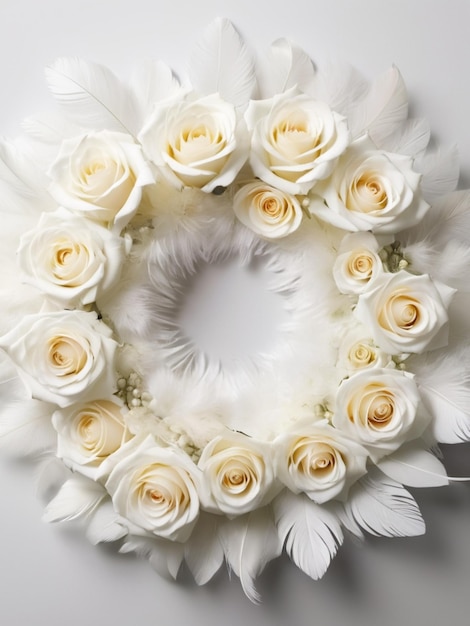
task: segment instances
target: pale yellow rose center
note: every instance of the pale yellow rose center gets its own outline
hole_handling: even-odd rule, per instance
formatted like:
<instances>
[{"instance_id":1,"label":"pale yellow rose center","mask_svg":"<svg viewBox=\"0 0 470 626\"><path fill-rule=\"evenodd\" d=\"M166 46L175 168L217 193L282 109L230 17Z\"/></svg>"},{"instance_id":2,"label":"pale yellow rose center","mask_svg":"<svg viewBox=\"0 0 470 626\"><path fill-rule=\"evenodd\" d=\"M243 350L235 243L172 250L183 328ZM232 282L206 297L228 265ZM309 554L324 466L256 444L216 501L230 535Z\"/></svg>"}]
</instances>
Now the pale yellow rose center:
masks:
<instances>
[{"instance_id":1,"label":"pale yellow rose center","mask_svg":"<svg viewBox=\"0 0 470 626\"><path fill-rule=\"evenodd\" d=\"M404 331L410 330L420 322L422 318L421 306L419 301L411 295L404 293L396 293L391 296L381 311L378 318L380 325L387 330L394 330L397 328Z\"/></svg>"},{"instance_id":2,"label":"pale yellow rose center","mask_svg":"<svg viewBox=\"0 0 470 626\"><path fill-rule=\"evenodd\" d=\"M226 145L226 140L220 130L209 123L210 119L205 123L198 123L197 120L189 120L180 130L173 141L170 141L167 147L168 154L178 162L184 165L196 165L198 161L201 161L218 155Z\"/></svg>"},{"instance_id":3,"label":"pale yellow rose center","mask_svg":"<svg viewBox=\"0 0 470 626\"><path fill-rule=\"evenodd\" d=\"M356 367L360 368L369 365L375 361L377 357L376 352L368 345L361 342L358 342L351 347L348 354L348 358L351 363Z\"/></svg>"},{"instance_id":4,"label":"pale yellow rose center","mask_svg":"<svg viewBox=\"0 0 470 626\"><path fill-rule=\"evenodd\" d=\"M380 178L375 172L364 172L361 176L355 179L348 190L345 200L345 204L348 209L365 213L379 212L387 206L388 198L386 191Z\"/></svg>"},{"instance_id":5,"label":"pale yellow rose center","mask_svg":"<svg viewBox=\"0 0 470 626\"><path fill-rule=\"evenodd\" d=\"M336 467L336 455L334 449L328 444L303 438L296 443L289 457L288 463L300 473L306 475L314 476L320 478L330 473Z\"/></svg>"},{"instance_id":6,"label":"pale yellow rose center","mask_svg":"<svg viewBox=\"0 0 470 626\"><path fill-rule=\"evenodd\" d=\"M289 206L286 199L280 196L276 196L269 192L261 191L254 196L254 204L263 215L271 222L280 222L286 219L292 212L292 207Z\"/></svg>"},{"instance_id":7,"label":"pale yellow rose center","mask_svg":"<svg viewBox=\"0 0 470 626\"><path fill-rule=\"evenodd\" d=\"M106 401L98 401L93 403L79 413L77 417L76 426L76 432L82 447L86 452L95 454L101 458L107 457L114 452L120 447L124 437L125 427L118 409L112 402Z\"/></svg>"},{"instance_id":8,"label":"pale yellow rose center","mask_svg":"<svg viewBox=\"0 0 470 626\"><path fill-rule=\"evenodd\" d=\"M221 485L228 491L235 493L241 493L249 489L250 485L256 482L256 477L251 467L247 466L245 462L236 459L226 462L221 470Z\"/></svg>"},{"instance_id":9,"label":"pale yellow rose center","mask_svg":"<svg viewBox=\"0 0 470 626\"><path fill-rule=\"evenodd\" d=\"M78 374L83 368L87 360L87 353L83 346L78 341L71 337L65 336L58 336L49 340L48 345L48 359L57 376L66 376Z\"/></svg>"},{"instance_id":10,"label":"pale yellow rose center","mask_svg":"<svg viewBox=\"0 0 470 626\"><path fill-rule=\"evenodd\" d=\"M51 259L50 263L53 276L60 282L66 281L66 287L75 287L81 285L80 277L89 264L90 258L90 252L86 246L66 238L62 238L54 243L51 252Z\"/></svg>"},{"instance_id":11,"label":"pale yellow rose center","mask_svg":"<svg viewBox=\"0 0 470 626\"><path fill-rule=\"evenodd\" d=\"M370 279L373 273L374 263L374 259L366 250L359 250L361 251L356 251L351 254L348 260L347 268L350 275L356 278L363 280Z\"/></svg>"},{"instance_id":12,"label":"pale yellow rose center","mask_svg":"<svg viewBox=\"0 0 470 626\"><path fill-rule=\"evenodd\" d=\"M149 505L151 509L167 513L179 508L184 505L189 501L189 494L185 485L172 468L158 463L154 463L144 469L137 478L136 485L136 494L139 502L143 505Z\"/></svg>"},{"instance_id":13,"label":"pale yellow rose center","mask_svg":"<svg viewBox=\"0 0 470 626\"><path fill-rule=\"evenodd\" d=\"M279 120L271 129L271 144L276 147L279 154L289 161L294 161L298 163L309 162L313 159L311 152L322 142L322 135L310 127L307 117L300 111L292 113L288 116ZM278 161L272 164L277 165Z\"/></svg>"}]
</instances>

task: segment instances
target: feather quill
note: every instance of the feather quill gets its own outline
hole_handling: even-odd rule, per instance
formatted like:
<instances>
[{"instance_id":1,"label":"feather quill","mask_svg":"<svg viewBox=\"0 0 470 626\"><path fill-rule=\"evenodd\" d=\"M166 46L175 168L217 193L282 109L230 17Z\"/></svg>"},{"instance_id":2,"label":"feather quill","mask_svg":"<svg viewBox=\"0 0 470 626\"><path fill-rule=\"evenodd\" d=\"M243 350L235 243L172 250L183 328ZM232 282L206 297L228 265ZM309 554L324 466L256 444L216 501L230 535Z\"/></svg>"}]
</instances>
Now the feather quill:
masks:
<instances>
[{"instance_id":1,"label":"feather quill","mask_svg":"<svg viewBox=\"0 0 470 626\"><path fill-rule=\"evenodd\" d=\"M79 518L91 512L101 501L106 495L106 491L102 485L79 474L78 473L64 483L58 493L47 506L42 519L47 522L54 522L71 521Z\"/></svg>"},{"instance_id":2,"label":"feather quill","mask_svg":"<svg viewBox=\"0 0 470 626\"><path fill-rule=\"evenodd\" d=\"M245 44L228 19L218 18L211 23L199 41L192 55L189 70L189 77L194 89L203 95L219 93L222 98L230 102L237 108L244 108L254 94L256 87L256 78L253 60Z\"/></svg>"},{"instance_id":3,"label":"feather quill","mask_svg":"<svg viewBox=\"0 0 470 626\"><path fill-rule=\"evenodd\" d=\"M249 599L254 603L260 603L260 596L255 587L254 583L256 578L264 569L267 563L281 554L282 548L282 541L279 537L273 521L273 515L270 507L265 507L234 519L226 521L221 527L220 536L228 565L240 579L243 590Z\"/></svg>"},{"instance_id":4,"label":"feather quill","mask_svg":"<svg viewBox=\"0 0 470 626\"><path fill-rule=\"evenodd\" d=\"M411 364L423 403L433 418L430 428L436 440L441 443L459 443L470 441L470 354L468 349L460 348L453 352L443 351L434 351L418 357L414 357Z\"/></svg>"},{"instance_id":5,"label":"feather quill","mask_svg":"<svg viewBox=\"0 0 470 626\"><path fill-rule=\"evenodd\" d=\"M338 517L325 507L316 504L304 495L298 495L286 490L274 500L273 505L275 520L281 541L285 543L286 551L295 564L314 580L318 579L323 576L343 539L341 528Z\"/></svg>"},{"instance_id":6,"label":"feather quill","mask_svg":"<svg viewBox=\"0 0 470 626\"><path fill-rule=\"evenodd\" d=\"M218 531L220 520L218 516L206 514L202 513L195 528L185 546L185 560L197 584L202 585L206 584L216 573L220 568L224 560L224 551L218 535Z\"/></svg>"},{"instance_id":7,"label":"feather quill","mask_svg":"<svg viewBox=\"0 0 470 626\"><path fill-rule=\"evenodd\" d=\"M413 487L435 487L449 484L449 480L444 465L429 451L425 449L423 444L418 440L402 446L399 450L379 461L377 465L382 472L399 483Z\"/></svg>"},{"instance_id":8,"label":"feather quill","mask_svg":"<svg viewBox=\"0 0 470 626\"><path fill-rule=\"evenodd\" d=\"M260 98L269 98L277 94L283 93L289 89L296 86L305 93L312 94L315 72L311 58L300 48L291 44L287 39L280 39L272 43L265 68L264 75L260 80Z\"/></svg>"},{"instance_id":9,"label":"feather quill","mask_svg":"<svg viewBox=\"0 0 470 626\"><path fill-rule=\"evenodd\" d=\"M408 102L405 84L397 68L393 66L373 82L364 98L357 103L355 107L352 107L349 116L349 124L352 135L355 138L367 132L380 149L385 139L397 130L407 117L408 111Z\"/></svg>"},{"instance_id":10,"label":"feather quill","mask_svg":"<svg viewBox=\"0 0 470 626\"><path fill-rule=\"evenodd\" d=\"M61 106L66 117L72 122L84 128L98 130L104 129L134 134L136 130L136 118L134 100L131 93L109 69L101 65L78 58L59 58L53 65L46 68L46 80L53 95Z\"/></svg>"},{"instance_id":11,"label":"feather quill","mask_svg":"<svg viewBox=\"0 0 470 626\"><path fill-rule=\"evenodd\" d=\"M382 474L379 470L372 468L369 474L356 483L351 490L341 513L341 520L345 527L356 535L362 537L362 529L375 536L399 537L422 535L425 531L425 525L417 504L412 496L403 486L392 479Z\"/></svg>"}]
</instances>

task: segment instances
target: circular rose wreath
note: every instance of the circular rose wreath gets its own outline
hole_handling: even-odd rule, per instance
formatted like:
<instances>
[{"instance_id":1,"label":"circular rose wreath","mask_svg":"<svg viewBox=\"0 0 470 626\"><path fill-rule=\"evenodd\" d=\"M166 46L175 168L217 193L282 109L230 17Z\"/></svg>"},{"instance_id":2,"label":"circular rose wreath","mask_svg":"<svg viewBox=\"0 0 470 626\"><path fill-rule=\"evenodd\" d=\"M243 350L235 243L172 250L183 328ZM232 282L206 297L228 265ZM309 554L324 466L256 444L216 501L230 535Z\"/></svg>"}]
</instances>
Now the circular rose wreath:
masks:
<instances>
[{"instance_id":1,"label":"circular rose wreath","mask_svg":"<svg viewBox=\"0 0 470 626\"><path fill-rule=\"evenodd\" d=\"M253 580L284 548L295 564L314 579L322 577L343 539L342 527L356 535L413 536L425 531L416 501L403 486L430 487L449 482L436 444L470 441L470 357L467 310L470 266L470 192L455 191L459 168L454 151L426 152L430 134L425 120L408 119L404 83L394 67L369 86L349 67L317 73L306 53L282 39L274 43L263 66L256 73L248 49L228 21L218 20L210 25L193 55L188 83L182 85L162 62L143 64L126 85L104 67L77 59L61 59L47 69L47 80L61 112L24 121L25 136L0 145L2 240L2 278L0 328L2 400L0 418L2 440L18 453L39 455L42 491L49 493L46 521L83 520L90 542L119 542L120 550L146 555L157 570L175 576L184 560L199 585L208 582L226 560L251 599L258 600ZM206 356L182 331L177 316L188 281L202 266L228 259L265 262L272 290L289 316L272 351L229 366Z\"/></svg>"}]
</instances>

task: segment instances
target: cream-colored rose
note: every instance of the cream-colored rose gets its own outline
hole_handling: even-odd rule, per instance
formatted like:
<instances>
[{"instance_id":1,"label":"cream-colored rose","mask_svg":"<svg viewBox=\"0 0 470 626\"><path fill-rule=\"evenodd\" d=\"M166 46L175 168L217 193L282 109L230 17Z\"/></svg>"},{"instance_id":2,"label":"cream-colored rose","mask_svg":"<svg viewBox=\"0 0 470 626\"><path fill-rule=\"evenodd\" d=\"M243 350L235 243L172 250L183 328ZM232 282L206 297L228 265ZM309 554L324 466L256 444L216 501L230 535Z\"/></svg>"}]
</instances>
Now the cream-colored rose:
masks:
<instances>
[{"instance_id":1,"label":"cream-colored rose","mask_svg":"<svg viewBox=\"0 0 470 626\"><path fill-rule=\"evenodd\" d=\"M120 277L123 260L130 247L131 239L117 236L107 229L86 219L69 212L63 208L51 213L43 213L35 229L24 234L21 239L18 254L19 265L24 272L25 282L33 285L56 302L67 308L92 303L113 286Z\"/></svg>"},{"instance_id":2,"label":"cream-colored rose","mask_svg":"<svg viewBox=\"0 0 470 626\"><path fill-rule=\"evenodd\" d=\"M177 541L187 540L199 515L198 486L200 482L200 471L187 455L177 448L161 448L150 435L144 440L136 438L123 446L109 460L116 462L105 485L112 498L114 508L119 515L128 520L131 533L136 535L155 536Z\"/></svg>"},{"instance_id":3,"label":"cream-colored rose","mask_svg":"<svg viewBox=\"0 0 470 626\"><path fill-rule=\"evenodd\" d=\"M327 104L291 89L270 99L251 101L245 114L247 125L252 134L250 162L255 176L277 188L292 194L306 194L318 180L326 178L331 172L337 160L349 143L349 134L346 119L330 109Z\"/></svg>"},{"instance_id":4,"label":"cream-colored rose","mask_svg":"<svg viewBox=\"0 0 470 626\"><path fill-rule=\"evenodd\" d=\"M356 373L342 382L337 392L333 425L365 447L374 461L381 457L394 451L404 443L420 435L427 422L424 415L418 412L420 397L416 384L410 375L394 369L373 369Z\"/></svg>"},{"instance_id":5,"label":"cream-colored rose","mask_svg":"<svg viewBox=\"0 0 470 626\"><path fill-rule=\"evenodd\" d=\"M343 368L348 372L353 372L358 370L374 368L384 368L393 364L391 355L386 353L379 348L371 337L367 329L361 326L348 332L341 342L338 352L338 367Z\"/></svg>"},{"instance_id":6,"label":"cream-colored rose","mask_svg":"<svg viewBox=\"0 0 470 626\"><path fill-rule=\"evenodd\" d=\"M111 338L112 332L103 322L98 320L95 313L76 310L27 315L8 333L0 338L0 345L9 355L17 367L18 373L33 398L56 404L62 408L75 402L111 396L115 387L114 356L118 344Z\"/></svg>"},{"instance_id":7,"label":"cream-colored rose","mask_svg":"<svg viewBox=\"0 0 470 626\"><path fill-rule=\"evenodd\" d=\"M340 431L329 424L325 419L294 431L284 433L275 440L277 477L294 493L303 492L314 501L321 504L334 498L344 499L347 495L350 486L359 478L366 473L367 451L356 442L344 436Z\"/></svg>"},{"instance_id":8,"label":"cream-colored rose","mask_svg":"<svg viewBox=\"0 0 470 626\"><path fill-rule=\"evenodd\" d=\"M153 113L141 132L139 138L147 155L171 183L178 188L185 186L198 188L205 192L213 192L217 187L224 188L232 182L247 159L248 153L246 130L243 121L238 120L234 106L220 98L216 93L196 100L190 95L156 104Z\"/></svg>"},{"instance_id":9,"label":"cream-colored rose","mask_svg":"<svg viewBox=\"0 0 470 626\"><path fill-rule=\"evenodd\" d=\"M49 170L49 175L52 180L50 191L57 202L64 207L106 225L112 225L113 229L119 232L130 220L137 210L142 196L142 188L154 182L154 176L142 153L141 147L135 143L130 135L109 131L100 131L64 140L57 158Z\"/></svg>"},{"instance_id":10,"label":"cream-colored rose","mask_svg":"<svg viewBox=\"0 0 470 626\"><path fill-rule=\"evenodd\" d=\"M58 434L57 455L72 469L95 480L101 477L100 468L104 460L119 449L131 436L127 430L122 410L122 406L113 400L97 400L79 404L55 412L52 417L52 423Z\"/></svg>"},{"instance_id":11,"label":"cream-colored rose","mask_svg":"<svg viewBox=\"0 0 470 626\"><path fill-rule=\"evenodd\" d=\"M302 220L302 209L299 202L295 196L279 190L261 181L255 181L243 185L235 195L233 201L233 209L238 219L246 226L259 235L268 238L281 238L297 230Z\"/></svg>"},{"instance_id":12,"label":"cream-colored rose","mask_svg":"<svg viewBox=\"0 0 470 626\"><path fill-rule=\"evenodd\" d=\"M448 317L447 310L455 290L434 281L427 275L413 275L405 271L401 271L394 274L383 274L375 283L371 291L360 295L354 314L369 330L372 337L383 350L391 354L408 353L417 353L447 345L448 335Z\"/></svg>"},{"instance_id":13,"label":"cream-colored rose","mask_svg":"<svg viewBox=\"0 0 470 626\"><path fill-rule=\"evenodd\" d=\"M365 233L364 232L347 234L343 239L338 250L338 255L333 267L333 275L338 289L341 293L353 295L361 293L369 289L374 280L383 272L383 267L382 262L378 254L380 247L375 237L370 233Z\"/></svg>"},{"instance_id":14,"label":"cream-colored rose","mask_svg":"<svg viewBox=\"0 0 470 626\"><path fill-rule=\"evenodd\" d=\"M315 187L310 208L312 212L323 220L345 230L354 231L370 231L384 233L395 233L415 225L422 219L430 206L423 199L420 189L421 175L412 170L413 161L410 157L378 150L368 137L364 136L352 143L339 160L330 178Z\"/></svg>"},{"instance_id":15,"label":"cream-colored rose","mask_svg":"<svg viewBox=\"0 0 470 626\"><path fill-rule=\"evenodd\" d=\"M203 507L207 510L215 513L220 512L233 517L253 510L267 503L276 493L277 486L275 480L271 449L268 444L235 433L229 435L216 437L203 450L198 466L203 471L204 483L208 488L201 496Z\"/></svg>"}]
</instances>

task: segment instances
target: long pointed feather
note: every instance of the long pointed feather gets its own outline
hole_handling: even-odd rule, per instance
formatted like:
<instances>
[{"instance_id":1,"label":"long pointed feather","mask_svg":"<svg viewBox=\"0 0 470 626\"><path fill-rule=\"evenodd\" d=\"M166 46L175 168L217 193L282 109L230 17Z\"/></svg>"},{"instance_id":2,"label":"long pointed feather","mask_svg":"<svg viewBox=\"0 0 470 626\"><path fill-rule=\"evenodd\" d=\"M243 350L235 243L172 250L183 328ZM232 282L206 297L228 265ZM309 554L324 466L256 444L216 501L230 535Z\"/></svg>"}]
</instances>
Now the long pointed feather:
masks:
<instances>
[{"instance_id":1,"label":"long pointed feather","mask_svg":"<svg viewBox=\"0 0 470 626\"><path fill-rule=\"evenodd\" d=\"M179 82L174 75L172 71L166 64L161 61L148 60L140 64L132 76L130 84L130 88L134 94L139 117L139 129L146 118L150 114L155 103L166 99L172 96L180 87Z\"/></svg>"},{"instance_id":2,"label":"long pointed feather","mask_svg":"<svg viewBox=\"0 0 470 626\"><path fill-rule=\"evenodd\" d=\"M216 573L220 568L224 560L224 551L218 535L218 530L220 521L220 517L208 514L201 514L197 524L192 533L190 538L185 545L185 560L197 584L202 585L206 584Z\"/></svg>"},{"instance_id":3,"label":"long pointed feather","mask_svg":"<svg viewBox=\"0 0 470 626\"><path fill-rule=\"evenodd\" d=\"M254 603L260 603L260 597L254 585L255 579L263 570L268 562L281 554L282 544L273 521L273 515L270 507L266 507L226 522L221 529L221 539L228 564L239 578L243 589L248 598Z\"/></svg>"},{"instance_id":4,"label":"long pointed feather","mask_svg":"<svg viewBox=\"0 0 470 626\"><path fill-rule=\"evenodd\" d=\"M268 98L284 92L290 88L297 86L301 91L311 94L313 89L313 85L315 73L314 67L311 59L302 49L292 44L287 39L277 39L272 45L269 51L268 59L260 88L260 97L264 98Z\"/></svg>"},{"instance_id":5,"label":"long pointed feather","mask_svg":"<svg viewBox=\"0 0 470 626\"><path fill-rule=\"evenodd\" d=\"M393 66L373 82L367 94L350 112L349 123L353 137L357 137L364 133L368 132L373 141L380 147L383 141L395 131L407 117L408 109L408 102L405 84L397 68Z\"/></svg>"},{"instance_id":6,"label":"long pointed feather","mask_svg":"<svg viewBox=\"0 0 470 626\"><path fill-rule=\"evenodd\" d=\"M112 72L104 66L77 58L60 58L51 66L46 68L46 77L50 90L63 109L65 115L74 123L85 128L98 130L107 129L132 134L136 131L135 124L135 111L132 95Z\"/></svg>"},{"instance_id":7,"label":"long pointed feather","mask_svg":"<svg viewBox=\"0 0 470 626\"><path fill-rule=\"evenodd\" d=\"M341 528L338 518L326 508L316 504L304 495L297 495L285 489L273 502L274 515L280 538L285 545L287 553L296 565L312 578L316 580L323 576L343 539Z\"/></svg>"},{"instance_id":8,"label":"long pointed feather","mask_svg":"<svg viewBox=\"0 0 470 626\"><path fill-rule=\"evenodd\" d=\"M48 505L43 516L44 521L49 522L69 521L77 519L87 514L93 510L106 495L105 489L100 484L78 474L77 474L64 483L58 493Z\"/></svg>"},{"instance_id":9,"label":"long pointed feather","mask_svg":"<svg viewBox=\"0 0 470 626\"><path fill-rule=\"evenodd\" d=\"M414 161L414 169L423 174L421 182L421 186L425 199L432 204L441 196L451 192L456 189L459 177L460 167L457 148L454 146L446 149L441 149L432 153L428 153Z\"/></svg>"},{"instance_id":10,"label":"long pointed feather","mask_svg":"<svg viewBox=\"0 0 470 626\"><path fill-rule=\"evenodd\" d=\"M362 536L361 529L373 535L390 537L397 536L403 537L420 535L425 532L425 525L418 507L413 497L403 486L392 479L385 476L380 472L372 468L368 475L356 483L351 490L347 501L343 506L342 522L352 533Z\"/></svg>"},{"instance_id":11,"label":"long pointed feather","mask_svg":"<svg viewBox=\"0 0 470 626\"><path fill-rule=\"evenodd\" d=\"M113 542L119 540L127 534L128 530L120 521L120 517L116 513L110 499L106 499L94 510L87 527L86 535L89 541L94 545L105 542Z\"/></svg>"},{"instance_id":12,"label":"long pointed feather","mask_svg":"<svg viewBox=\"0 0 470 626\"><path fill-rule=\"evenodd\" d=\"M449 484L449 480L444 466L432 453L425 449L423 445L418 442L413 442L403 446L396 452L382 459L377 465L382 472L391 478L402 484L413 487L432 487L441 486Z\"/></svg>"},{"instance_id":13,"label":"long pointed feather","mask_svg":"<svg viewBox=\"0 0 470 626\"><path fill-rule=\"evenodd\" d=\"M430 127L429 122L425 119L410 119L405 121L401 127L382 142L382 148L390 152L398 153L415 157L426 149L430 139Z\"/></svg>"},{"instance_id":14,"label":"long pointed feather","mask_svg":"<svg viewBox=\"0 0 470 626\"><path fill-rule=\"evenodd\" d=\"M196 91L204 95L219 93L221 97L238 107L245 107L256 89L256 77L252 58L245 44L229 20L218 18L211 23L204 33L192 55L190 64L189 73L190 80Z\"/></svg>"}]
</instances>

